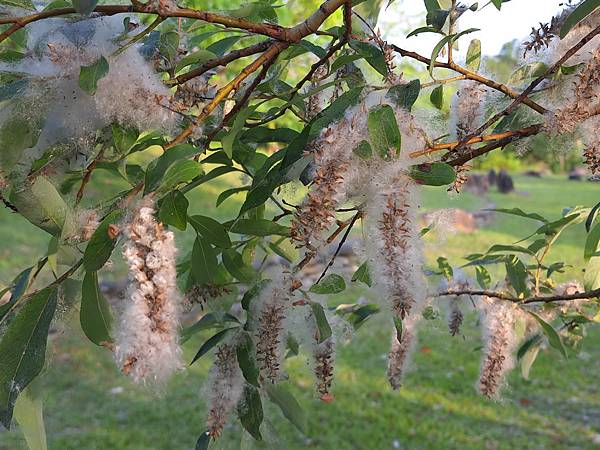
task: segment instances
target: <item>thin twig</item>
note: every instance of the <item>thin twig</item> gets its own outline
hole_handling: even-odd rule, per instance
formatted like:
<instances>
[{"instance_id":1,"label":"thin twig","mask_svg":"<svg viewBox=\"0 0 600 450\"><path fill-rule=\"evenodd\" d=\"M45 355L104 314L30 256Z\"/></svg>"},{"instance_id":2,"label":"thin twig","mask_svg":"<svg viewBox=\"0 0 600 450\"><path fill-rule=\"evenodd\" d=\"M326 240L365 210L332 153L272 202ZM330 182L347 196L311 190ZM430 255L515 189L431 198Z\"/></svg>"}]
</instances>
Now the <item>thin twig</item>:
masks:
<instances>
[{"instance_id":1,"label":"thin twig","mask_svg":"<svg viewBox=\"0 0 600 450\"><path fill-rule=\"evenodd\" d=\"M437 297L441 297L467 295L474 296L485 296L507 301L524 304L537 303L549 303L561 301L568 301L584 299L592 299L600 297L600 289L596 289L591 291L566 295L542 296L534 296L526 298L519 298L499 292L484 290L452 290L440 292L434 296Z\"/></svg>"},{"instance_id":2,"label":"thin twig","mask_svg":"<svg viewBox=\"0 0 600 450\"><path fill-rule=\"evenodd\" d=\"M362 212L358 211L353 217L350 222L343 236L340 240L338 244L337 248L334 254L329 262L321 274L316 283L320 282L321 280L326 274L329 269L335 262L335 260L348 237L354 225L358 219L362 217Z\"/></svg>"}]
</instances>

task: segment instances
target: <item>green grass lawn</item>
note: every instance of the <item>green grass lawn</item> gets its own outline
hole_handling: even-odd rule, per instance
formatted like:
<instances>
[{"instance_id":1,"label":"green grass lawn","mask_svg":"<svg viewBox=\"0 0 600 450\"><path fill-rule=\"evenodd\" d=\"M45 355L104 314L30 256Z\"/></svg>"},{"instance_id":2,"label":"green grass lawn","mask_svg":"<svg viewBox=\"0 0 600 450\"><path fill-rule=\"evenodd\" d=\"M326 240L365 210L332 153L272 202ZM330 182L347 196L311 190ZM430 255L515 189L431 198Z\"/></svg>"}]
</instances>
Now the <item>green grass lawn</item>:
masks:
<instances>
[{"instance_id":1,"label":"green grass lawn","mask_svg":"<svg viewBox=\"0 0 600 450\"><path fill-rule=\"evenodd\" d=\"M353 341L339 350L334 386L335 402L326 405L315 399L312 388L313 378L303 356L288 359L289 386L306 411L310 422L307 436L302 435L271 405L267 405L264 429L269 448L284 449L521 449L600 449L600 390L597 380L600 369L600 329L591 329L578 352L563 360L553 349L543 351L533 367L529 382L522 379L517 369L510 374L501 402L483 400L475 391L480 359L480 340L475 316L471 313L464 328L464 337L450 338L444 320L423 321L412 369L399 392L390 391L385 375L390 326L384 317L375 317L359 329ZM211 358L205 357L165 387L139 388L119 374L108 352L89 343L78 329L75 312L69 312L51 338L48 353L49 366L40 381L44 388L45 417L50 449L191 449L204 426L205 407L202 389ZM452 200L441 190L428 189L423 197L424 210L446 207L477 209L493 203L498 207L518 207L557 219L565 205L593 205L600 200L600 185L567 181L561 177L533 178L515 177L516 192L506 196L491 192L487 199L464 194ZM497 215L492 225L474 234L447 235L443 244L436 244L434 233L427 241L427 260L431 265L440 254L447 257L458 266L464 254L486 250L492 243L512 243L534 229L535 225L517 217ZM6 283L21 269L34 262L36 256L47 244L48 238L21 219L3 209L0 214L0 283ZM560 259L581 268L585 231L582 224L565 232L550 259ZM237 425L231 425L212 448L249 449L255 446ZM206 214L214 209L218 180L190 196L193 212ZM11 432L0 432L0 450L26 449L17 428ZM210 334L194 336L185 346L187 361ZM236 198L224 203L220 218L227 219L236 214ZM178 235L183 254L190 241L189 235ZM575 268L557 278L567 279L579 276ZM121 276L119 265L114 264L113 276Z\"/></svg>"}]
</instances>

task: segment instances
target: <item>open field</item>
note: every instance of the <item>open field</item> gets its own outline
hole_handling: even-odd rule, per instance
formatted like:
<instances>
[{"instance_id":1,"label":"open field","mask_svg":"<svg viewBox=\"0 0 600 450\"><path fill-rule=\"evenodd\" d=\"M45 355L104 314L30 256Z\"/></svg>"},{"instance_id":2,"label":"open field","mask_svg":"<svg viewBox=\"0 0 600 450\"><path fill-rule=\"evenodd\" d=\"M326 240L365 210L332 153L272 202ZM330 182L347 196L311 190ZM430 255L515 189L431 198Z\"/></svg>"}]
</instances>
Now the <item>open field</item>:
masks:
<instances>
[{"instance_id":1,"label":"open field","mask_svg":"<svg viewBox=\"0 0 600 450\"><path fill-rule=\"evenodd\" d=\"M412 370L400 392L392 392L385 377L385 358L388 347L390 326L383 317L375 317L358 330L356 339L339 350L333 404L326 405L313 398L311 374L303 357L289 358L286 368L290 374L290 387L308 414L309 422L308 436L302 436L271 406L266 410L266 433L273 449L490 449L600 449L600 390L597 380L600 369L600 328L591 329L578 354L572 353L565 361L553 349L543 351L533 367L529 382L522 379L517 369L511 374L501 402L489 402L475 393L480 356L480 340L475 316L471 313L463 330L465 337L450 338L444 320L424 321ZM50 449L123 449L190 449L203 428L205 408L201 389L211 358L204 358L159 391L136 387L118 373L109 353L88 343L67 311L64 324L52 336L48 352L50 364L43 378L46 423ZM472 210L493 204L505 208L517 207L558 219L562 205L594 206L600 199L600 184L567 181L562 177L533 178L515 177L517 192L506 196L492 192L485 198L465 194L450 200L443 190L427 190L423 199L424 210L448 207ZM535 229L535 224L513 216L496 215L490 226L473 234L448 234L440 245L435 243L442 229L427 238L427 261L431 266L441 254L458 266L464 253L484 251L493 243L513 243ZM31 264L47 244L48 237L3 208L0 214L0 283L7 283L19 270ZM580 224L564 233L549 260L559 259L581 268L585 231ZM222 439L212 448L254 448L237 425L226 430ZM190 202L197 214L215 208L210 184L204 190L190 195ZM0 450L26 449L22 435L16 430L0 433ZM194 336L185 347L188 361L208 334ZM234 198L223 204L222 219L233 217L237 205ZM190 234L178 235L181 248L191 241ZM116 262L111 277L122 277L121 266ZM557 280L580 276L573 268ZM334 302L353 300L345 297L330 299Z\"/></svg>"}]
</instances>

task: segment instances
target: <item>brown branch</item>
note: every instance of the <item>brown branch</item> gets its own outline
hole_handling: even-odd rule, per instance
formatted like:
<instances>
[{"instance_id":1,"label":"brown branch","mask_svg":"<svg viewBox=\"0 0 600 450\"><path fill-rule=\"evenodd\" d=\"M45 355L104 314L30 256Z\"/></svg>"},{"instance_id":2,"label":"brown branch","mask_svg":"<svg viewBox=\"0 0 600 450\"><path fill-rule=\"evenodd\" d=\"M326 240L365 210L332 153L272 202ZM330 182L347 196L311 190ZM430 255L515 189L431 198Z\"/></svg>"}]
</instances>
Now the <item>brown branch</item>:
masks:
<instances>
[{"instance_id":1,"label":"brown branch","mask_svg":"<svg viewBox=\"0 0 600 450\"><path fill-rule=\"evenodd\" d=\"M465 76L466 79L472 80L485 85L506 95L514 99L518 98L519 94L507 86L485 77L475 72L473 72L453 62L448 63L447 62L434 62L434 67L448 69L460 73ZM427 65L431 65L431 60L415 52L409 51L399 47L396 45L390 45L394 50L402 56L414 59ZM522 102L534 110L542 114L546 113L547 109L538 104L534 101L528 98L524 98Z\"/></svg>"},{"instance_id":2,"label":"brown branch","mask_svg":"<svg viewBox=\"0 0 600 450\"><path fill-rule=\"evenodd\" d=\"M266 40L257 44L237 50L232 51L218 58L214 58L209 60L197 68L194 69L182 74L167 82L168 84L175 85L183 84L191 79L199 76L214 68L221 66L225 66L235 60L249 56L266 50L269 46L273 44L273 41Z\"/></svg>"},{"instance_id":3,"label":"brown branch","mask_svg":"<svg viewBox=\"0 0 600 450\"><path fill-rule=\"evenodd\" d=\"M600 33L600 26L594 29L583 38L574 46L569 50L555 63L550 67L540 76L530 83L530 85L507 107L493 116L476 130L465 137L459 145L460 147L470 139L482 133L499 119L511 113L522 103L524 103L530 93L545 79L550 75L554 74L562 65L565 62L591 40Z\"/></svg>"},{"instance_id":4,"label":"brown branch","mask_svg":"<svg viewBox=\"0 0 600 450\"><path fill-rule=\"evenodd\" d=\"M237 76L230 82L219 90L211 102L208 103L190 125L174 139L170 143L165 146L165 150L169 149L176 145L181 143L191 136L195 129L233 90L237 90L242 82L262 65L269 61L291 44L284 42L274 42L269 49L249 65Z\"/></svg>"},{"instance_id":5,"label":"brown branch","mask_svg":"<svg viewBox=\"0 0 600 450\"><path fill-rule=\"evenodd\" d=\"M103 147L95 158L91 162L87 167L79 189L76 195L75 205L79 204L83 196L86 185L88 184L91 178L92 173L94 170L98 162L103 156L106 147Z\"/></svg>"},{"instance_id":6,"label":"brown branch","mask_svg":"<svg viewBox=\"0 0 600 450\"><path fill-rule=\"evenodd\" d=\"M467 145L471 145L484 142L491 142L494 144L501 141L510 140L507 142L536 134L540 132L543 124L535 124L530 126L517 130L475 137L463 144ZM458 147L462 143L459 141L454 141L452 142L439 144L435 144L423 150L415 151L409 154L410 158L416 158L440 151L447 150L452 150ZM480 150L482 149L478 149L473 152Z\"/></svg>"},{"instance_id":7,"label":"brown branch","mask_svg":"<svg viewBox=\"0 0 600 450\"><path fill-rule=\"evenodd\" d=\"M522 304L539 303L549 303L561 301L568 301L584 299L600 298L600 289L596 289L591 291L566 295L542 296L534 296L522 299L499 292L484 290L451 290L440 292L434 296L436 297L457 296L463 295L476 296L486 296Z\"/></svg>"},{"instance_id":8,"label":"brown branch","mask_svg":"<svg viewBox=\"0 0 600 450\"><path fill-rule=\"evenodd\" d=\"M318 284L326 274L329 269L334 263L343 245L346 241L349 235L349 234L357 220L362 217L362 211L358 211L352 218L343 236L340 240L337 247L336 251L316 282Z\"/></svg>"}]
</instances>

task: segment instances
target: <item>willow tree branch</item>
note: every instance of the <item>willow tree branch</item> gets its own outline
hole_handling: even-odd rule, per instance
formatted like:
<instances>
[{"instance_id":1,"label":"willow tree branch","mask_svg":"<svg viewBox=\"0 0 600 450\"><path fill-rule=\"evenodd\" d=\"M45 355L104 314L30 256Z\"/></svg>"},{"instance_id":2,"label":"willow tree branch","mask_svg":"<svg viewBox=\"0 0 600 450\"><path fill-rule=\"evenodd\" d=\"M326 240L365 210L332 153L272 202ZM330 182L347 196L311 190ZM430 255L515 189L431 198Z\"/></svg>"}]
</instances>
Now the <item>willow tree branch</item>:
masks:
<instances>
[{"instance_id":1,"label":"willow tree branch","mask_svg":"<svg viewBox=\"0 0 600 450\"><path fill-rule=\"evenodd\" d=\"M471 145L486 142L491 142L491 144L495 144L501 141L510 140L510 141L534 135L540 132L542 128L542 124L540 123L516 130L482 136L473 137L468 141L463 144L466 145ZM447 150L451 151L457 148L461 144L460 140L447 143L435 144L425 149L413 152L408 155L412 158L416 158L440 151ZM483 148L472 150L471 153L467 151L463 155L467 155L475 152L484 149Z\"/></svg>"},{"instance_id":2,"label":"willow tree branch","mask_svg":"<svg viewBox=\"0 0 600 450\"><path fill-rule=\"evenodd\" d=\"M213 99L205 106L201 112L186 129L168 144L165 146L165 150L183 142L190 137L196 128L233 90L237 90L243 81L261 66L266 63L290 45L288 42L274 42L269 49L262 54L249 65L245 68L231 81L219 90Z\"/></svg>"},{"instance_id":3,"label":"willow tree branch","mask_svg":"<svg viewBox=\"0 0 600 450\"><path fill-rule=\"evenodd\" d=\"M92 174L96 167L99 160L103 157L106 147L103 147L95 158L91 162L87 167L79 189L78 190L76 196L75 205L78 205L82 199L86 186L91 179Z\"/></svg>"},{"instance_id":4,"label":"willow tree branch","mask_svg":"<svg viewBox=\"0 0 600 450\"><path fill-rule=\"evenodd\" d=\"M329 269L333 266L337 257L348 237L357 220L362 217L362 211L359 210L351 219L343 236L340 240L334 254L321 274L316 283L320 282L326 274Z\"/></svg>"},{"instance_id":5,"label":"willow tree branch","mask_svg":"<svg viewBox=\"0 0 600 450\"><path fill-rule=\"evenodd\" d=\"M503 84L487 78L475 72L469 70L453 62L448 63L447 62L434 62L434 67L448 69L459 73L465 76L466 79L472 80L498 91L514 99L518 98L520 94ZM392 44L391 47L402 56L416 60L427 65L431 65L431 59L430 59L415 52L409 51ZM521 102L541 114L545 114L548 110L529 98L524 98Z\"/></svg>"},{"instance_id":6,"label":"willow tree branch","mask_svg":"<svg viewBox=\"0 0 600 450\"><path fill-rule=\"evenodd\" d=\"M596 36L600 33L600 26L598 26L584 37L541 75L530 83L530 85L507 107L493 116L476 130L465 137L459 146L464 144L470 139L481 134L498 120L502 117L510 114L522 103L524 103L530 93L545 79L550 75L554 74L566 61Z\"/></svg>"},{"instance_id":7,"label":"willow tree branch","mask_svg":"<svg viewBox=\"0 0 600 450\"><path fill-rule=\"evenodd\" d=\"M217 67L226 65L235 60L265 51L273 44L273 41L267 40L254 45L253 45L237 50L232 51L220 57L211 59L198 67L182 74L173 79L168 81L167 84L174 85L182 84L193 78L200 76L210 70Z\"/></svg>"},{"instance_id":8,"label":"willow tree branch","mask_svg":"<svg viewBox=\"0 0 600 450\"><path fill-rule=\"evenodd\" d=\"M540 303L549 303L563 301L569 301L585 299L592 299L600 297L600 288L586 292L565 295L543 296L534 296L526 298L519 298L499 292L484 290L451 290L440 292L434 296L436 297L459 296L463 295L478 296L484 296L496 298L502 300L523 304Z\"/></svg>"}]
</instances>

